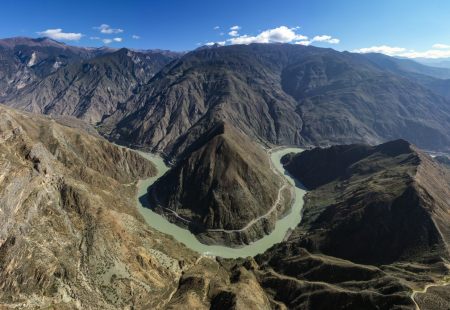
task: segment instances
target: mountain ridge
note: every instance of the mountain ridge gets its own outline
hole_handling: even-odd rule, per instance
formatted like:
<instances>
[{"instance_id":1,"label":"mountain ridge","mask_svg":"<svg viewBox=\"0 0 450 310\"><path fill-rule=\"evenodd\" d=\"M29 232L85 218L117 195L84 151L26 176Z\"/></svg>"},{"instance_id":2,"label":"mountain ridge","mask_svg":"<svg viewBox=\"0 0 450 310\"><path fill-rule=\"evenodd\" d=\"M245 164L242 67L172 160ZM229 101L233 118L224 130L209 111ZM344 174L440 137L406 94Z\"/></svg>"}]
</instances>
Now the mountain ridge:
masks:
<instances>
[{"instance_id":1,"label":"mountain ridge","mask_svg":"<svg viewBox=\"0 0 450 310\"><path fill-rule=\"evenodd\" d=\"M224 122L220 122L198 139L184 157L177 162L174 167L152 185L148 190L150 203L158 213L162 213L179 225L189 228L196 236L201 241L208 244L224 244L228 246L238 246L255 241L272 231L276 222L281 216L289 211L292 198L291 189L272 167L267 153L232 126Z\"/></svg>"},{"instance_id":2,"label":"mountain ridge","mask_svg":"<svg viewBox=\"0 0 450 310\"><path fill-rule=\"evenodd\" d=\"M77 95L77 90L64 91L65 86L53 88L52 74L59 73L62 80L68 75L68 65L56 70L45 67L39 70L45 77L32 73L36 70L21 63L22 72L12 84L14 90L7 90L8 97L7 104L46 113L75 115L98 125L99 132L112 140L142 147L165 154L175 160L192 141L219 119L225 120L260 142L275 145L323 145L349 143L377 143L398 138L405 138L425 149L436 150L448 150L450 105L446 88L447 80L435 77L448 77L448 70L428 67L408 60L394 58L378 54L355 54L310 46L296 46L288 44L249 44L198 49L184 54L154 51L141 54L131 51L142 58L159 56L170 58L148 71L143 80L136 81L132 68L114 68L112 55L121 51L97 55L90 54L86 62L97 61L101 57L111 59L109 65L113 80L95 87L79 86L87 90ZM89 81L89 73L79 69L79 79ZM122 89L118 93L109 94L108 87ZM122 75L126 76L123 82L115 80ZM96 107L90 108L91 96ZM24 62L31 61L28 53ZM58 44L49 40L50 45ZM69 102L73 106L66 109Z\"/></svg>"}]
</instances>

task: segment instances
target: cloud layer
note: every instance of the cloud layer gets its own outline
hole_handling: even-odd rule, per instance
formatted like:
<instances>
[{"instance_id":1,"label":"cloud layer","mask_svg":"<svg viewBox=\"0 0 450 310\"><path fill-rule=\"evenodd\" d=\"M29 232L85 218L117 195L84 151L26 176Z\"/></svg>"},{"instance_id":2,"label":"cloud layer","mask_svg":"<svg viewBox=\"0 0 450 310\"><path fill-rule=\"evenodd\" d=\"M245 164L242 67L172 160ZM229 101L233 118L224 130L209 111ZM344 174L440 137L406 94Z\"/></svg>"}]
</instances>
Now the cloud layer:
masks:
<instances>
[{"instance_id":1,"label":"cloud layer","mask_svg":"<svg viewBox=\"0 0 450 310\"><path fill-rule=\"evenodd\" d=\"M95 37L90 37L91 40L97 40L102 41L105 45L110 44L114 42L122 42L123 40L123 39L119 37L113 38L103 38L97 37L93 36Z\"/></svg>"},{"instance_id":2,"label":"cloud layer","mask_svg":"<svg viewBox=\"0 0 450 310\"><path fill-rule=\"evenodd\" d=\"M450 45L446 44L438 43L432 46L432 48L424 51L419 51L408 49L401 47L397 47L385 45L375 46L357 49L352 51L358 53L380 53L385 54L389 56L394 56L408 58L427 58L431 59L446 58L450 58Z\"/></svg>"},{"instance_id":3,"label":"cloud layer","mask_svg":"<svg viewBox=\"0 0 450 310\"><path fill-rule=\"evenodd\" d=\"M56 40L76 41L80 40L83 35L84 34L78 33L67 33L63 32L63 29L59 28L55 29L48 29L43 31L37 32L39 35L47 37Z\"/></svg>"},{"instance_id":4,"label":"cloud layer","mask_svg":"<svg viewBox=\"0 0 450 310\"><path fill-rule=\"evenodd\" d=\"M99 26L93 28L99 30L101 33L106 34L112 34L123 33L124 31L123 29L117 28L112 28L107 24L102 24Z\"/></svg>"},{"instance_id":5,"label":"cloud layer","mask_svg":"<svg viewBox=\"0 0 450 310\"><path fill-rule=\"evenodd\" d=\"M232 44L239 44L262 43L287 43L295 41L304 40L308 37L296 33L296 28L289 28L285 26L281 26L276 28L266 30L262 32L255 36L243 35L237 36L228 40Z\"/></svg>"},{"instance_id":6,"label":"cloud layer","mask_svg":"<svg viewBox=\"0 0 450 310\"><path fill-rule=\"evenodd\" d=\"M405 52L406 50L405 48L388 46L389 45L383 45L379 46L375 46L357 49L352 52L361 53L380 53L392 56L398 55Z\"/></svg>"},{"instance_id":7,"label":"cloud layer","mask_svg":"<svg viewBox=\"0 0 450 310\"><path fill-rule=\"evenodd\" d=\"M263 43L292 43L305 45L309 45L314 42L318 42L332 44L338 44L341 40L328 35L322 35L316 36L309 40L307 36L298 33L299 26L291 28L286 26L281 26L274 28L265 30L256 35L250 35L246 34L242 35L238 32L243 28L237 25L235 25L231 27L230 26L228 34L231 37L221 42L209 42L205 45L211 46L215 44L221 45L232 44L240 44Z\"/></svg>"}]
</instances>

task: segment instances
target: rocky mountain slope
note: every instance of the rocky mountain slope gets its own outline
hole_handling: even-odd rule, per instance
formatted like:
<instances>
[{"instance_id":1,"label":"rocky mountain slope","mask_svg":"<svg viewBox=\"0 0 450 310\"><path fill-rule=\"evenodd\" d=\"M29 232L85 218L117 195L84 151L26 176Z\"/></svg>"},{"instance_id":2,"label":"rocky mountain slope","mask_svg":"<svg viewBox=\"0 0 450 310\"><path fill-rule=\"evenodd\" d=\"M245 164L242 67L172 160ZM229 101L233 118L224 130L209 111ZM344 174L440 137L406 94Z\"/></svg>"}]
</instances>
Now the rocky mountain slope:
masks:
<instances>
[{"instance_id":1,"label":"rocky mountain slope","mask_svg":"<svg viewBox=\"0 0 450 310\"><path fill-rule=\"evenodd\" d=\"M157 211L165 214L173 221L192 230L202 242L235 246L256 240L273 230L276 220L289 210L292 197L291 188L272 167L267 153L259 146L229 124L221 122L217 124L191 145L185 156L167 173L156 182L149 190L151 205L155 206Z\"/></svg>"},{"instance_id":2,"label":"rocky mountain slope","mask_svg":"<svg viewBox=\"0 0 450 310\"><path fill-rule=\"evenodd\" d=\"M335 308L350 309L417 309L442 309L448 307L450 300L442 296L448 295L449 255L449 237L450 220L449 215L450 175L429 157L405 141L397 140L374 147L363 145L334 146L326 149L315 149L284 158L287 169L310 188L306 198L302 222L292 233L288 239L256 257L259 267L256 272L260 282L268 295L292 309L327 309L331 303ZM429 292L424 288L431 287Z\"/></svg>"},{"instance_id":3,"label":"rocky mountain slope","mask_svg":"<svg viewBox=\"0 0 450 310\"><path fill-rule=\"evenodd\" d=\"M450 104L445 86L449 73L447 69L432 68L407 60L378 55L361 55L327 49L286 44L262 44L240 45L199 49L183 55L164 51L118 51L98 57L93 56L104 51L77 48L73 51L65 45L46 39L41 39L39 44L58 45L58 54L65 46L72 56L67 56L62 70L36 68L49 62L53 65L59 61L49 56L47 60L28 66L37 43L19 44L6 48L17 60L15 65L4 65L2 83L13 85L1 89L16 89L4 100L7 104L41 113L71 115L99 124L102 133L117 141L145 147L176 157L192 142L218 120L225 120L254 139L277 145L321 145L362 142L372 144L403 137L423 148L434 150L447 150L449 143ZM16 72L21 78L13 83L11 74ZM22 61L16 54L27 52ZM17 89L20 79L27 80Z\"/></svg>"},{"instance_id":4,"label":"rocky mountain slope","mask_svg":"<svg viewBox=\"0 0 450 310\"><path fill-rule=\"evenodd\" d=\"M136 153L111 144L85 131L81 123L68 127L60 123L68 121L21 112L0 106L0 277L0 306L8 308L56 308L60 309L91 308L113 309L131 307L137 309L251 309L326 309L331 304L342 309L415 309L416 302L423 309L446 304L448 294L444 285L448 271L442 259L446 257L445 247L434 247L436 241L441 245L448 244L446 202L446 174L438 174L436 163L402 140L376 147L354 146L308 151L300 158L289 158L289 166L302 163L303 170L300 176L305 183L314 181L305 206L305 222L295 229L285 241L253 259L225 260L193 253L169 237L148 227L135 208L136 180L155 174L154 167ZM415 190L419 198L407 207L417 211L404 213L394 229L406 231L402 221L421 213L423 220L411 224L425 237L412 243L423 252L407 251L395 258L389 257L389 244L372 240L374 227L392 227L385 220L393 217L384 211L383 224L376 226L356 224L366 222L352 211L345 217L331 216L331 229L321 220L334 209L342 210L342 199L352 200L341 193L356 192L360 210L368 210L374 207L373 201L395 201L393 193ZM334 236L340 237L339 229L348 217L355 224L363 241L371 240L384 249L384 263L363 264L323 254L330 251L325 247L318 247ZM208 155L213 140L223 147L237 140L224 125L224 135L216 132L195 144ZM335 159L346 167L344 172L331 165L322 166L322 158ZM387 188L379 184L387 175L391 180ZM414 237L410 231L395 242ZM315 243L301 243L306 238L315 239ZM361 249L362 244L352 240L352 245ZM346 238L338 246L343 247L349 244ZM384 203L375 207L385 210ZM308 172L315 168L316 176ZM368 187L374 194L364 192ZM395 213L396 204L389 211ZM330 207L323 209L327 201ZM374 223L381 217L373 217Z\"/></svg>"},{"instance_id":5,"label":"rocky mountain slope","mask_svg":"<svg viewBox=\"0 0 450 310\"><path fill-rule=\"evenodd\" d=\"M380 54L366 54L362 57L368 58L373 64L381 69L409 79L414 82L419 84L427 88L435 93L448 99L450 98L450 68L443 68L427 66L407 59L399 59Z\"/></svg>"},{"instance_id":6,"label":"rocky mountain slope","mask_svg":"<svg viewBox=\"0 0 450 310\"><path fill-rule=\"evenodd\" d=\"M374 143L397 138L405 138L426 149L447 149L449 144L449 133L450 105L448 100L412 79L381 66L365 55L338 52L330 49L278 44L250 44L196 50L185 55L159 72L148 85L142 88L120 109L105 120L105 131L111 138L149 147L156 151L163 151L174 156L182 152L183 142L192 128L207 128L214 118L225 120L255 139L275 144L305 145L310 144L321 145L356 142Z\"/></svg>"},{"instance_id":7,"label":"rocky mountain slope","mask_svg":"<svg viewBox=\"0 0 450 310\"><path fill-rule=\"evenodd\" d=\"M308 197L300 230L305 231L295 236L296 242L312 251L316 251L360 263L385 264L400 260L428 261L449 258L450 226L450 174L429 157L404 140L399 140L372 147L361 145L337 146L326 149L316 149L288 158L286 168L312 190Z\"/></svg>"},{"instance_id":8,"label":"rocky mountain slope","mask_svg":"<svg viewBox=\"0 0 450 310\"><path fill-rule=\"evenodd\" d=\"M24 87L42 79L62 67L66 66L71 63L76 62L109 52L109 50L104 48L98 49L92 49L76 47L72 46L46 38L42 38L34 39L22 37L15 37L17 38L0 39L0 102L9 97L14 96L20 92Z\"/></svg>"},{"instance_id":9,"label":"rocky mountain slope","mask_svg":"<svg viewBox=\"0 0 450 310\"><path fill-rule=\"evenodd\" d=\"M190 222L186 225L207 243L245 244L270 231L276 218L286 210L290 196L279 178L271 169L269 159L257 142L268 145L323 145L355 142L376 143L393 138L405 138L426 149L446 151L450 143L450 106L444 91L437 91L431 83L445 81L446 71L432 70L404 62L393 65L369 55L359 55L320 48L278 44L258 44L200 49L180 57L163 51L97 50L69 47L49 39L0 40L0 97L9 104L53 117L35 115L0 106L0 280L0 307L46 308L151 308L248 309L255 306L260 309L327 309L330 305L345 309L403 309L448 307L449 215L450 173L407 141L399 140L373 147L359 144L316 149L285 158L287 168L309 188L302 223L281 243L254 259L225 260L200 255L147 226L135 207L136 180L155 174L153 165L135 153L111 144L101 138L85 120L113 140L158 151L175 166L149 190L155 205L173 221L182 224L173 212ZM275 204L276 210L242 234L240 230L267 213Z\"/></svg>"},{"instance_id":10,"label":"rocky mountain slope","mask_svg":"<svg viewBox=\"0 0 450 310\"><path fill-rule=\"evenodd\" d=\"M171 240L173 247L167 247L167 237L147 228L135 207L135 180L155 174L155 167L136 153L113 145L100 138L93 137L79 129L71 129L49 119L0 107L0 172L0 278L0 305L13 307L40 308L52 305L58 309L89 308L111 308L131 305L142 308L153 307L166 302L170 294L176 287L180 269L178 256L189 261L193 254ZM149 292L153 293L151 299L144 298Z\"/></svg>"},{"instance_id":11,"label":"rocky mountain slope","mask_svg":"<svg viewBox=\"0 0 450 310\"><path fill-rule=\"evenodd\" d=\"M137 86L144 84L165 65L173 59L171 55L167 56L162 52L148 52L144 53L136 52L126 49L122 49L117 51L68 65L45 77L41 80L25 87L15 96L4 102L8 105L25 110L38 113L56 115L70 115L84 120L92 124L98 123L105 117L116 111L119 105L130 97Z\"/></svg>"},{"instance_id":12,"label":"rocky mountain slope","mask_svg":"<svg viewBox=\"0 0 450 310\"><path fill-rule=\"evenodd\" d=\"M155 167L137 153L109 143L103 139L85 132L80 124L73 128L60 124L58 119L23 112L0 106L0 279L0 309L34 309L38 308L77 309L224 309L236 305L237 309L248 309L255 306L261 309L271 309L271 303L252 272L241 266L238 279L236 262L226 263L191 251L168 236L158 232L147 225L136 209L136 184L138 179L154 175ZM233 300L227 299L232 294Z\"/></svg>"}]
</instances>

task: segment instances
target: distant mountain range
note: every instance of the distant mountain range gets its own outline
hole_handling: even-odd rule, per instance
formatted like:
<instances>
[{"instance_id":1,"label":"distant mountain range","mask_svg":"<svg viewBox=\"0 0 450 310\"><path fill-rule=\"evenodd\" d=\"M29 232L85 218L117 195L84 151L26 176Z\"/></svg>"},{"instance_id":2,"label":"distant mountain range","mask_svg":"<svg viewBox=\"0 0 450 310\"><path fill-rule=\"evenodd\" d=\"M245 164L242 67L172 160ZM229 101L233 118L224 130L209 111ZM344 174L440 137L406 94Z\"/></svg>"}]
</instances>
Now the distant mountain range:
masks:
<instances>
[{"instance_id":1,"label":"distant mountain range","mask_svg":"<svg viewBox=\"0 0 450 310\"><path fill-rule=\"evenodd\" d=\"M94 49L73 47L47 39L2 39L0 46L2 60L2 102L13 107L46 114L75 116L98 126L100 131L111 139L165 153L172 158L177 158L190 143L222 119L263 143L298 145L323 145L359 142L377 143L391 139L404 138L423 148L433 150L448 150L450 143L450 102L448 88L450 69L428 67L410 60L399 59L377 54L355 54L328 49L282 44L262 44L240 45L199 49L185 54L162 51L145 51Z\"/></svg>"},{"instance_id":2,"label":"distant mountain range","mask_svg":"<svg viewBox=\"0 0 450 310\"><path fill-rule=\"evenodd\" d=\"M443 68L450 68L450 58L436 59L431 59L421 58L417 58L419 59L414 59L418 62L425 65L434 67Z\"/></svg>"}]
</instances>

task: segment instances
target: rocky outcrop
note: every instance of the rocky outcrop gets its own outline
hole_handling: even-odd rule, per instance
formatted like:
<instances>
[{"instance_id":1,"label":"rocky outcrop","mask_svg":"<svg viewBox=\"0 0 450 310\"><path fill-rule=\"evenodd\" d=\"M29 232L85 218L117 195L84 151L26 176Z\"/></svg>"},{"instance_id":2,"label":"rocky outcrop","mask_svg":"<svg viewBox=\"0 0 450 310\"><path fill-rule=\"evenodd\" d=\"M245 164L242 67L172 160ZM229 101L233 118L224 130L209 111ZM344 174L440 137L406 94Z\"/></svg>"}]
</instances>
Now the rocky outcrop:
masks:
<instances>
[{"instance_id":1,"label":"rocky outcrop","mask_svg":"<svg viewBox=\"0 0 450 310\"><path fill-rule=\"evenodd\" d=\"M206 243L225 244L234 246L253 241L272 231L276 220L290 208L291 198L291 189L280 175L272 167L268 156L263 149L227 123L218 123L191 145L183 158L167 173L156 182L149 190L150 203L157 211L165 214L173 221L192 230L200 240Z\"/></svg>"}]
</instances>

